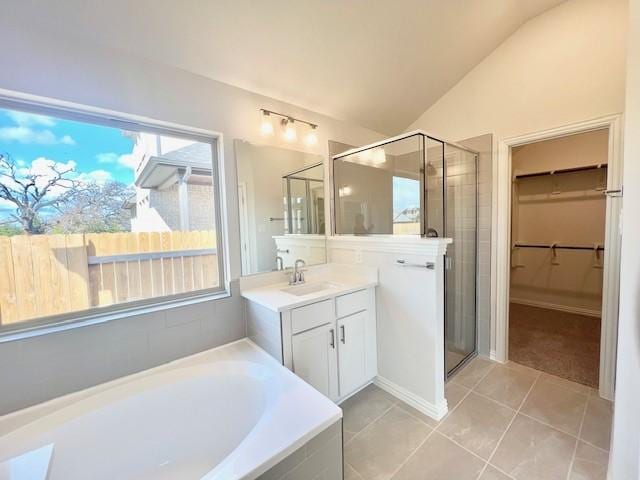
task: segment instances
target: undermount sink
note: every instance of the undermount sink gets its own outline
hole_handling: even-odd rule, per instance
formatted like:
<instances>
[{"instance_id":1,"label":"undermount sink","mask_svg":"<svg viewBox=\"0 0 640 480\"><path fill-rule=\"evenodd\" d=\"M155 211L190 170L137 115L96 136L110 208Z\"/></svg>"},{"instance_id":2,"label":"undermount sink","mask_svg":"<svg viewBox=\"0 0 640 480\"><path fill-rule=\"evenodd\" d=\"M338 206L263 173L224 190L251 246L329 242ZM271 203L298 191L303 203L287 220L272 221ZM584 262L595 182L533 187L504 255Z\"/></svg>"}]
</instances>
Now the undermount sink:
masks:
<instances>
[{"instance_id":1,"label":"undermount sink","mask_svg":"<svg viewBox=\"0 0 640 480\"><path fill-rule=\"evenodd\" d=\"M292 286L282 289L283 292L291 294L297 296L302 296L338 287L338 284L323 281L305 284L297 285Z\"/></svg>"}]
</instances>

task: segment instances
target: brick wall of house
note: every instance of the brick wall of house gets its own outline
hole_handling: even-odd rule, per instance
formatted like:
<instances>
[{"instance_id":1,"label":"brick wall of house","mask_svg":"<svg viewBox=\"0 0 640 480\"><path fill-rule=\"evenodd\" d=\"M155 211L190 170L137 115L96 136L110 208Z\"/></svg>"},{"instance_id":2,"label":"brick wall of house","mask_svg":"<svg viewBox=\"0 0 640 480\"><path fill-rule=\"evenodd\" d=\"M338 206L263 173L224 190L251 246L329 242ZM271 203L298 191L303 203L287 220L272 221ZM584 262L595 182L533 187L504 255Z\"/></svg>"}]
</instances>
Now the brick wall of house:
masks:
<instances>
[{"instance_id":1,"label":"brick wall of house","mask_svg":"<svg viewBox=\"0 0 640 480\"><path fill-rule=\"evenodd\" d=\"M189 226L190 230L211 230L215 229L215 220L213 198L213 187L209 185L188 184L189 214Z\"/></svg>"}]
</instances>

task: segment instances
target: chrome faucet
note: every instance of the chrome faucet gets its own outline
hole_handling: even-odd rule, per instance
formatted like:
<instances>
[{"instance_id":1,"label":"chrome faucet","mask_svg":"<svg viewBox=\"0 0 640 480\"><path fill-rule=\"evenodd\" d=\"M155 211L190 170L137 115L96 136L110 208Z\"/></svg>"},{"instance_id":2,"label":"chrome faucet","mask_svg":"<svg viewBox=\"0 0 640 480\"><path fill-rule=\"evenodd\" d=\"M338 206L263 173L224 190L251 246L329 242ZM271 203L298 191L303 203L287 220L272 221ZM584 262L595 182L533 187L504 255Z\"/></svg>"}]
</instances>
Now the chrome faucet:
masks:
<instances>
[{"instance_id":1,"label":"chrome faucet","mask_svg":"<svg viewBox=\"0 0 640 480\"><path fill-rule=\"evenodd\" d=\"M305 282L304 274L304 270L303 270L298 266L305 267L307 263L301 259L296 259L293 272L289 280L289 285L296 285L301 284Z\"/></svg>"}]
</instances>

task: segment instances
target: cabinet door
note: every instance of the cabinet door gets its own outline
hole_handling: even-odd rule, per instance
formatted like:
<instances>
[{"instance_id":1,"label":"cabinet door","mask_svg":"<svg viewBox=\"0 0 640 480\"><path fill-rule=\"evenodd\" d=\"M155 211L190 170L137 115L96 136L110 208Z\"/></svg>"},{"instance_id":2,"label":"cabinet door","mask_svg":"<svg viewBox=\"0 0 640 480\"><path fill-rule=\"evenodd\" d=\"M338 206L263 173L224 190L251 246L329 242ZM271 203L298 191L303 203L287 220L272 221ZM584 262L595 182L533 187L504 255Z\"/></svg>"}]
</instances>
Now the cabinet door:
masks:
<instances>
[{"instance_id":1,"label":"cabinet door","mask_svg":"<svg viewBox=\"0 0 640 480\"><path fill-rule=\"evenodd\" d=\"M364 384L368 380L367 375L366 340L367 311L363 311L343 318L337 321L338 333L338 352L340 396L345 397Z\"/></svg>"},{"instance_id":2,"label":"cabinet door","mask_svg":"<svg viewBox=\"0 0 640 480\"><path fill-rule=\"evenodd\" d=\"M333 400L338 399L337 356L336 352L337 344L335 324L331 323L292 336L293 366L293 372L326 396Z\"/></svg>"}]
</instances>

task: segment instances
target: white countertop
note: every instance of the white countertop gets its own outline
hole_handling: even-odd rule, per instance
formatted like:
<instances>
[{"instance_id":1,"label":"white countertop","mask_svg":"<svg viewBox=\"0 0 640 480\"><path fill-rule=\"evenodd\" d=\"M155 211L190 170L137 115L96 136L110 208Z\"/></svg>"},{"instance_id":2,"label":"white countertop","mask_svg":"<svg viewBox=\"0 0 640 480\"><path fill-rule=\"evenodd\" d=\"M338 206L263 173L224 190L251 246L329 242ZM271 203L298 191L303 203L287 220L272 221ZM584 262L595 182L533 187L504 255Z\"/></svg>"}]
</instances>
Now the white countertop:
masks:
<instances>
[{"instance_id":1,"label":"white countertop","mask_svg":"<svg viewBox=\"0 0 640 480\"><path fill-rule=\"evenodd\" d=\"M357 266L352 265L348 268L340 265L331 265L331 268L325 268L307 272L307 279L304 285L311 285L321 282L331 283L331 287L305 295L296 296L283 290L291 286L285 281L241 289L241 295L245 298L275 312L280 312L308 304L320 301L378 285L377 270L358 270Z\"/></svg>"}]
</instances>

